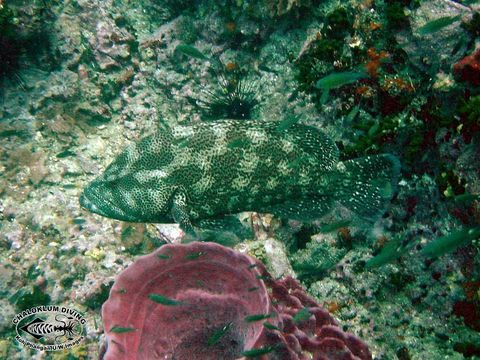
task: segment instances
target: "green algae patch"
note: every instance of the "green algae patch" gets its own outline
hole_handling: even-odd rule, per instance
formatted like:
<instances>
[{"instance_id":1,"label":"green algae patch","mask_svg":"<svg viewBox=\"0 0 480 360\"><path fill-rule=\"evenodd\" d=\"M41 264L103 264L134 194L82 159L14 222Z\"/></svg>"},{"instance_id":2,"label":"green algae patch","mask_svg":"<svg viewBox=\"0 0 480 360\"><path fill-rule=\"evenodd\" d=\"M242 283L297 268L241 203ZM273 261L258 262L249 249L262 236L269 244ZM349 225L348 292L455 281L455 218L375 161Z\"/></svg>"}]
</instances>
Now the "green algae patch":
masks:
<instances>
[{"instance_id":1,"label":"green algae patch","mask_svg":"<svg viewBox=\"0 0 480 360\"><path fill-rule=\"evenodd\" d=\"M92 310L100 309L102 305L108 298L111 287L114 283L111 283L107 284L102 284L100 288L100 291L95 294L86 300L84 303L85 306Z\"/></svg>"},{"instance_id":2,"label":"green algae patch","mask_svg":"<svg viewBox=\"0 0 480 360\"><path fill-rule=\"evenodd\" d=\"M18 312L20 312L33 307L44 305L50 305L51 299L49 295L43 292L39 286L35 285L30 293L24 289L20 290L16 293L9 299L11 303L15 304Z\"/></svg>"}]
</instances>

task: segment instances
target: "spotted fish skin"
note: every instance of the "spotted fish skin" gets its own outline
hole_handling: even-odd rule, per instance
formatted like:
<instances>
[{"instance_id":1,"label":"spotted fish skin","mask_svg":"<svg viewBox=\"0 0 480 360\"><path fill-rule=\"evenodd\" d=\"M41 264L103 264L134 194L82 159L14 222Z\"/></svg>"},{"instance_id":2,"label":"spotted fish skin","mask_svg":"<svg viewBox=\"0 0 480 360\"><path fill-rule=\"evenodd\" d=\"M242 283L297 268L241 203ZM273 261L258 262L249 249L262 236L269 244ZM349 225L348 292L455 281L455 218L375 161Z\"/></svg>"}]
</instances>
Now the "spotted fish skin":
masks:
<instances>
[{"instance_id":1,"label":"spotted fish skin","mask_svg":"<svg viewBox=\"0 0 480 360\"><path fill-rule=\"evenodd\" d=\"M179 223L186 230L203 219L212 219L244 211L268 212L287 218L305 220L316 218L328 212L337 201L365 217L375 216L383 211L392 194L399 171L399 162L394 156L387 154L372 156L340 162L338 149L333 141L318 129L300 124L293 124L286 129L271 121L220 120L221 121L178 126L157 133L127 147L107 168L104 173L87 186L80 198L81 205L92 212L111 218L133 222Z\"/></svg>"}]
</instances>

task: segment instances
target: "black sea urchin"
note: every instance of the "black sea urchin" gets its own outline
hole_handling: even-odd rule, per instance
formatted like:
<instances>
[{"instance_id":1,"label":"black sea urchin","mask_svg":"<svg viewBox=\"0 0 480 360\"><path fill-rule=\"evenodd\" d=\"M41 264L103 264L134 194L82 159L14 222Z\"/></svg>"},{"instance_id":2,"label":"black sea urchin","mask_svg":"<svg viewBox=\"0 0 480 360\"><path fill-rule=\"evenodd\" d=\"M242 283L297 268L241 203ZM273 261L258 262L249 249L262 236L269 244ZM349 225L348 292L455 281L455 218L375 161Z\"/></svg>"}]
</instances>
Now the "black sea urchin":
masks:
<instances>
[{"instance_id":1,"label":"black sea urchin","mask_svg":"<svg viewBox=\"0 0 480 360\"><path fill-rule=\"evenodd\" d=\"M21 41L16 40L14 28L13 24L11 22L12 13L7 9L2 7L0 10L0 92L6 80L9 80L21 83L23 82L18 72L20 65L20 59L22 55L22 50L23 46Z\"/></svg>"},{"instance_id":2,"label":"black sea urchin","mask_svg":"<svg viewBox=\"0 0 480 360\"><path fill-rule=\"evenodd\" d=\"M205 91L206 95L206 99L198 99L197 102L201 108L205 118L209 120L220 119L250 119L252 116L252 111L258 103L256 95L256 88L253 82L246 79L245 75L242 71L238 70L236 63L227 63L227 65L223 66L224 70L218 73L219 85L215 91Z\"/></svg>"},{"instance_id":3,"label":"black sea urchin","mask_svg":"<svg viewBox=\"0 0 480 360\"><path fill-rule=\"evenodd\" d=\"M0 6L0 96L2 95L7 85L16 85L22 88L26 87L23 75L30 75L50 69L53 65L53 55L51 47L50 34L47 30L45 23L52 15L48 10L45 4L40 7L7 7L6 5ZM29 11L33 11L35 16L30 15ZM29 22L29 16L35 19Z\"/></svg>"},{"instance_id":4,"label":"black sea urchin","mask_svg":"<svg viewBox=\"0 0 480 360\"><path fill-rule=\"evenodd\" d=\"M19 60L21 55L22 49L18 42L13 41L7 37L0 34L0 88L6 79L13 79L22 83L22 80L18 72L19 66Z\"/></svg>"}]
</instances>

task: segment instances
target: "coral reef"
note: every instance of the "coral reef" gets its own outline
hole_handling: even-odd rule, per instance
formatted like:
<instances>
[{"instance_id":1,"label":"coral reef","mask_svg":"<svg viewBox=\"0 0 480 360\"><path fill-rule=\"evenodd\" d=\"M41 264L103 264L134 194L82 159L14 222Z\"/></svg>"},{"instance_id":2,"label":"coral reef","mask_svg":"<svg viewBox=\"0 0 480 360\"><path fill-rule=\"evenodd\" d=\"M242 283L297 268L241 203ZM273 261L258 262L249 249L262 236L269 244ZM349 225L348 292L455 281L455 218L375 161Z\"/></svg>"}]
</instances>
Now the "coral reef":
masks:
<instances>
[{"instance_id":1,"label":"coral reef","mask_svg":"<svg viewBox=\"0 0 480 360\"><path fill-rule=\"evenodd\" d=\"M266 0L262 1L56 0L0 0L0 336L0 359L96 359L103 339L100 312L116 276L140 256L151 252L163 244L181 242L185 235L177 225L118 222L87 213L77 205L81 189L103 170L125 146L164 128L201 123L209 117L196 100L210 101L208 92L222 95L221 75L232 81L227 90L234 90L237 77L247 85L248 111L225 111L224 101L217 116L245 114L253 119L281 121L283 130L292 123L307 124L325 132L340 149L340 160L387 152L401 159L401 174L386 213L374 224L352 218L352 213L340 206L329 215L308 223L280 218L270 214L241 214L243 225L253 225L244 242L233 241L222 231L223 242L262 261L275 279L288 274L299 280L307 293L342 324L342 329L365 339L374 359L474 359L480 355L479 315L480 311L480 240L464 232L480 224L480 95L476 71L480 28L479 2L442 0L362 1ZM72 307L86 315L86 337L77 348L55 352L41 352L18 344L11 318L22 309L39 303ZM291 351L298 340L314 346L301 335L302 328L310 338L312 328L301 322L282 333ZM179 45L189 45L205 55L199 59L177 51ZM295 308L289 315L298 320L310 314ZM291 280L277 280L286 289L296 289ZM218 336L231 329L228 323L213 331ZM280 328L279 316L262 320ZM449 240L431 254L431 246ZM219 233L209 237L220 242Z\"/></svg>"}]
</instances>

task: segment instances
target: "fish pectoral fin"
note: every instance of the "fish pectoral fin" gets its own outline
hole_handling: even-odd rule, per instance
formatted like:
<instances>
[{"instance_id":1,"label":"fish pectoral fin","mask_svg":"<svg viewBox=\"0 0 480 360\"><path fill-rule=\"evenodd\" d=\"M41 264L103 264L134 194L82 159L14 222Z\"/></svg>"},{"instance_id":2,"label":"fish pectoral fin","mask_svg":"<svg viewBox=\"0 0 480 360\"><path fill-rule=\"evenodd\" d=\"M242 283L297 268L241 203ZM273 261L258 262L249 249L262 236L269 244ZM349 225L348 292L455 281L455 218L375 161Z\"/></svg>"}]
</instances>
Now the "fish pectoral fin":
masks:
<instances>
[{"instance_id":1,"label":"fish pectoral fin","mask_svg":"<svg viewBox=\"0 0 480 360\"><path fill-rule=\"evenodd\" d=\"M315 195L307 198L302 198L295 200L291 200L268 207L265 211L271 213L280 218L303 221L312 221L317 219L329 212L332 208L333 204L333 200L331 196L321 195Z\"/></svg>"},{"instance_id":2,"label":"fish pectoral fin","mask_svg":"<svg viewBox=\"0 0 480 360\"><path fill-rule=\"evenodd\" d=\"M195 235L195 231L189 217L187 207L186 201L186 197L185 193L181 192L176 192L173 198L173 204L171 210L171 215L175 222L179 224L181 229L185 232L190 235Z\"/></svg>"}]
</instances>

